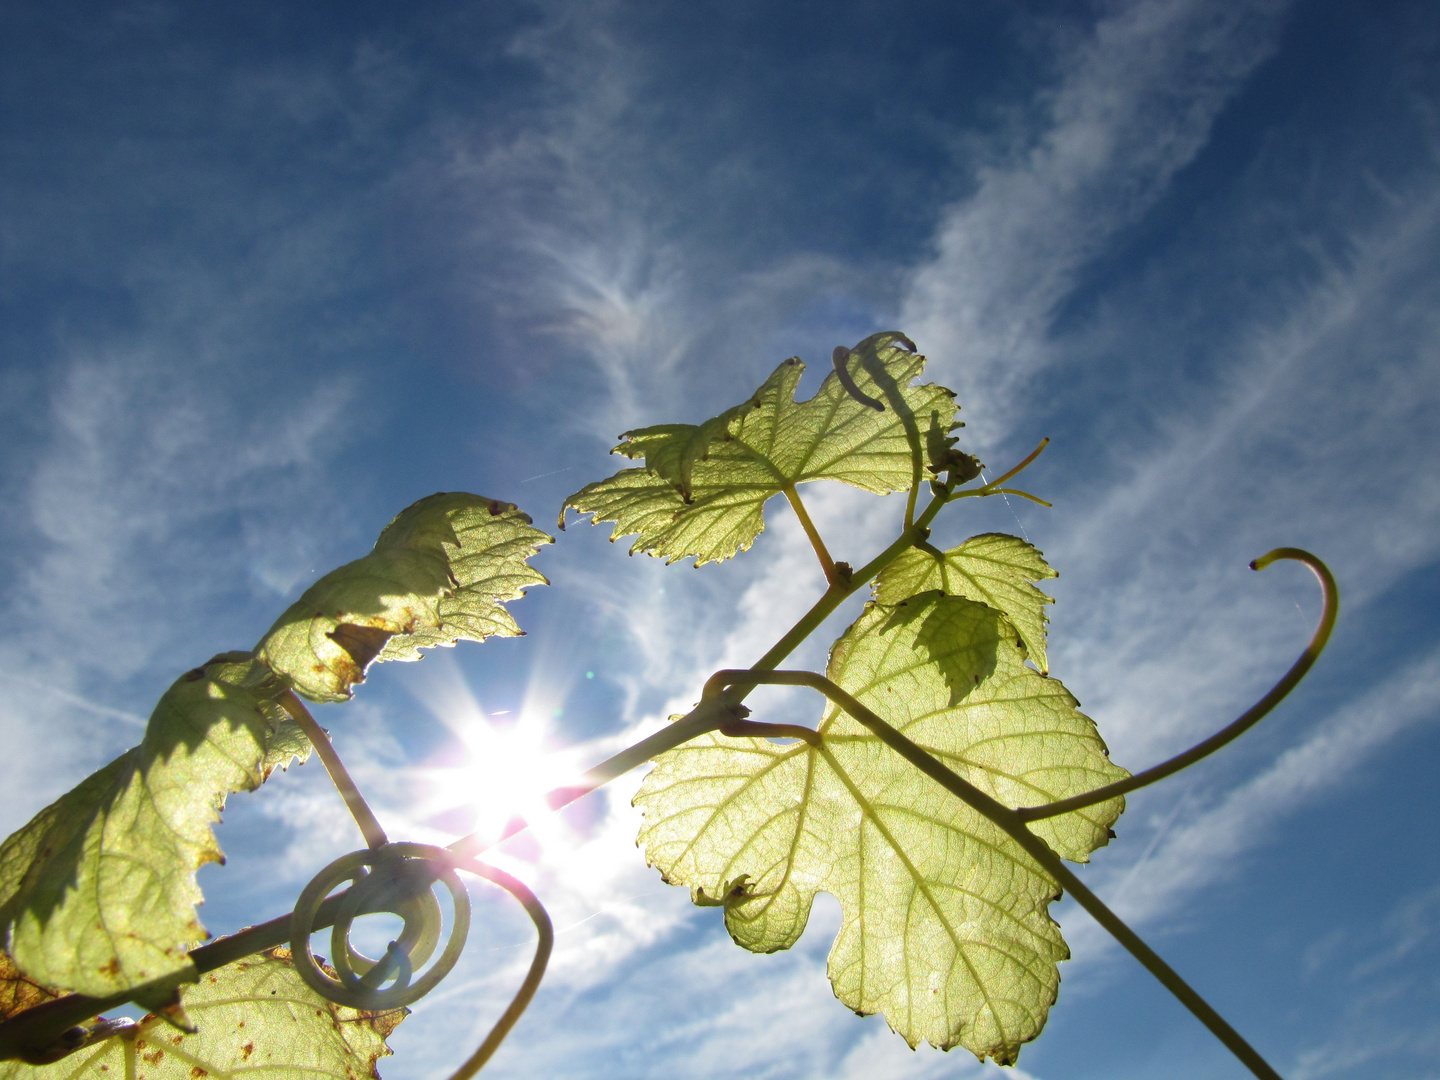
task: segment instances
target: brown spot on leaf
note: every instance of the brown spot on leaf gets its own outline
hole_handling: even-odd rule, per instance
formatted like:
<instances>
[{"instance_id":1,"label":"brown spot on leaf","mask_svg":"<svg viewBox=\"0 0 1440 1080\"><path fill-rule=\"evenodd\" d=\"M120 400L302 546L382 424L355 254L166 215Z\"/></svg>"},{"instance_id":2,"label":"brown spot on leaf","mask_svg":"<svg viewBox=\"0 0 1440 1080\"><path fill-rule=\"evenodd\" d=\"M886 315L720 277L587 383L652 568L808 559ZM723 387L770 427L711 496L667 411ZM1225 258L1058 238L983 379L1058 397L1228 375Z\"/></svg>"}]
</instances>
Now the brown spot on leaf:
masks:
<instances>
[{"instance_id":1,"label":"brown spot on leaf","mask_svg":"<svg viewBox=\"0 0 1440 1080\"><path fill-rule=\"evenodd\" d=\"M0 1020L59 996L58 992L50 989L24 975L13 963L7 954L0 952Z\"/></svg>"},{"instance_id":2,"label":"brown spot on leaf","mask_svg":"<svg viewBox=\"0 0 1440 1080\"><path fill-rule=\"evenodd\" d=\"M242 1048L242 1058L248 1060L248 1059L254 1051L254 1043L253 1042L247 1042Z\"/></svg>"},{"instance_id":3,"label":"brown spot on leaf","mask_svg":"<svg viewBox=\"0 0 1440 1080\"><path fill-rule=\"evenodd\" d=\"M142 1055L143 1059L151 1065L158 1065L164 1056L164 1051L158 1048L151 1053Z\"/></svg>"},{"instance_id":4,"label":"brown spot on leaf","mask_svg":"<svg viewBox=\"0 0 1440 1080\"><path fill-rule=\"evenodd\" d=\"M199 1078L209 1075L207 1070L197 1065L197 1066L192 1067L190 1074L192 1080L199 1080Z\"/></svg>"},{"instance_id":5,"label":"brown spot on leaf","mask_svg":"<svg viewBox=\"0 0 1440 1080\"><path fill-rule=\"evenodd\" d=\"M327 635L349 654L361 673L383 649L392 635L390 631L376 627L347 623L341 623Z\"/></svg>"}]
</instances>

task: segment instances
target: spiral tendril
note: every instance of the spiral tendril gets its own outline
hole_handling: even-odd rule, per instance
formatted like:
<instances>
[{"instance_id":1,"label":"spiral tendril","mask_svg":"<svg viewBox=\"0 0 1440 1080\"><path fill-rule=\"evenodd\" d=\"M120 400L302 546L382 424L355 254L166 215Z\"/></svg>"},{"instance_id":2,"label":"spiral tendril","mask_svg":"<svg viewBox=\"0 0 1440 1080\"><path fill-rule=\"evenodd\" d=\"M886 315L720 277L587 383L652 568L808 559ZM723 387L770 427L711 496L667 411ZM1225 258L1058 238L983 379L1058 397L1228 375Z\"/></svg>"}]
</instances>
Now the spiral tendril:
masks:
<instances>
[{"instance_id":1,"label":"spiral tendril","mask_svg":"<svg viewBox=\"0 0 1440 1080\"><path fill-rule=\"evenodd\" d=\"M334 861L309 882L296 904L291 919L291 950L298 972L307 985L332 1002L369 1011L385 1011L408 1005L433 989L452 970L464 946L470 923L470 901L455 871L455 856L441 848L417 843L392 843L356 851ZM373 959L356 950L348 940L355 919L363 914L390 913L403 919L403 929L381 958ZM354 883L344 897L331 933L334 976L320 966L309 943L320 905L336 887L347 881ZM442 954L418 978L414 974L436 953L444 916L433 889L438 884L445 886L453 902L453 920Z\"/></svg>"}]
</instances>

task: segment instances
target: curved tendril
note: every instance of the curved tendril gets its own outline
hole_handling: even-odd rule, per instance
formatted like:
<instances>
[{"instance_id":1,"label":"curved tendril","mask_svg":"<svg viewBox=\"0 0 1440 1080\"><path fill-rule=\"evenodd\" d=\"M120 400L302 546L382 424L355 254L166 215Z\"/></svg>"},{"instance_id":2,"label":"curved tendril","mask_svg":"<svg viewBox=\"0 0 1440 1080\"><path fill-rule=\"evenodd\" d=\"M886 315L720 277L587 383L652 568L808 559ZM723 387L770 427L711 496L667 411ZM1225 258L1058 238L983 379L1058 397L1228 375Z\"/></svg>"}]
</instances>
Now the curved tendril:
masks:
<instances>
[{"instance_id":1,"label":"curved tendril","mask_svg":"<svg viewBox=\"0 0 1440 1080\"><path fill-rule=\"evenodd\" d=\"M308 737L355 820L368 846L374 850L384 846L389 842L386 834L356 786L327 735L293 691L288 690L278 699L279 703L301 728Z\"/></svg>"},{"instance_id":2,"label":"curved tendril","mask_svg":"<svg viewBox=\"0 0 1440 1080\"><path fill-rule=\"evenodd\" d=\"M837 376L842 386L851 397L859 403L880 412L885 412L885 407L883 403L863 392L855 382L848 369L848 363L853 351L844 346L836 346L832 353L832 362Z\"/></svg>"},{"instance_id":3,"label":"curved tendril","mask_svg":"<svg viewBox=\"0 0 1440 1080\"><path fill-rule=\"evenodd\" d=\"M318 875L302 893L291 919L291 952L297 971L310 987L329 1000L355 1008L380 1011L406 1006L432 990L452 969L464 945L470 923L468 895L454 873L460 869L482 877L510 893L525 909L538 931L537 949L521 986L477 1050L452 1075L451 1080L468 1080L489 1060L536 994L553 949L554 928L543 905L525 884L502 870L451 851L422 844L398 843L379 850L366 848L338 859ZM374 961L356 952L347 940L355 916L388 910L405 918L405 929L380 960ZM345 880L355 884L340 896L331 940L336 969L333 976L316 963L309 942L327 892ZM413 965L424 964L437 945L441 912L430 889L437 883L449 888L454 905L453 925L442 956L412 984ZM392 978L395 984L383 990L380 985Z\"/></svg>"},{"instance_id":4,"label":"curved tendril","mask_svg":"<svg viewBox=\"0 0 1440 1080\"><path fill-rule=\"evenodd\" d=\"M467 892L454 872L455 856L445 849L409 842L351 852L322 869L302 891L289 921L291 954L298 974L312 990L329 1000L357 1009L385 1011L412 1004L439 984L459 960L470 926L470 906ZM381 912L396 914L404 920L403 932L378 961L356 951L348 940L355 917ZM354 884L340 896L333 917L331 944L334 974L322 968L314 957L310 939L316 929L322 905L331 891L346 881ZM429 959L438 943L442 913L431 889L439 883L451 894L453 909L451 930L440 957L414 981L414 968Z\"/></svg>"},{"instance_id":5,"label":"curved tendril","mask_svg":"<svg viewBox=\"0 0 1440 1080\"><path fill-rule=\"evenodd\" d=\"M728 687L762 684L801 685L817 690L866 727L909 762L1003 830L1070 894L1260 1080L1281 1080L1278 1073L1231 1026L1152 949L1072 873L1043 839L1031 832L1018 814L968 782L823 675L807 671L734 669L717 672L705 683L705 699L717 700ZM818 742L824 737L813 731L807 742ZM788 728L792 725L755 725L760 728Z\"/></svg>"},{"instance_id":6,"label":"curved tendril","mask_svg":"<svg viewBox=\"0 0 1440 1080\"><path fill-rule=\"evenodd\" d=\"M554 936L552 923L544 907L524 883L500 870L471 858L456 861L456 866L485 878L510 893L525 909L537 929L538 937L535 953L524 980L509 1005L476 1051L451 1076L448 1080L467 1080L480 1070L498 1048L532 1000L542 979L553 948Z\"/></svg>"},{"instance_id":7,"label":"curved tendril","mask_svg":"<svg viewBox=\"0 0 1440 1080\"><path fill-rule=\"evenodd\" d=\"M1030 454L1025 457L1022 461L993 481L989 482L982 488L977 490L984 491L998 487L1021 472L1037 459L1047 446L1050 441L1050 437L1045 437Z\"/></svg>"},{"instance_id":8,"label":"curved tendril","mask_svg":"<svg viewBox=\"0 0 1440 1080\"><path fill-rule=\"evenodd\" d=\"M1053 504L1033 494L1020 489L1006 488L998 488L988 484L985 488L977 489L972 492L962 492L963 495L974 495L983 497L996 494L1007 495L1015 495L1046 507L1052 507Z\"/></svg>"},{"instance_id":9,"label":"curved tendril","mask_svg":"<svg viewBox=\"0 0 1440 1080\"><path fill-rule=\"evenodd\" d=\"M1038 806L1021 808L1017 812L1023 820L1030 821L1055 816L1102 802L1156 782L1197 762L1237 738L1271 711L1306 675L1326 646L1333 630L1339 610L1338 588L1332 574L1322 560L1302 549L1285 547L1275 549L1249 564L1253 570L1261 571L1280 559L1302 562L1314 572L1322 588L1323 608L1319 622L1308 645L1284 676L1253 706L1225 728L1180 754L1128 778L1081 795Z\"/></svg>"}]
</instances>

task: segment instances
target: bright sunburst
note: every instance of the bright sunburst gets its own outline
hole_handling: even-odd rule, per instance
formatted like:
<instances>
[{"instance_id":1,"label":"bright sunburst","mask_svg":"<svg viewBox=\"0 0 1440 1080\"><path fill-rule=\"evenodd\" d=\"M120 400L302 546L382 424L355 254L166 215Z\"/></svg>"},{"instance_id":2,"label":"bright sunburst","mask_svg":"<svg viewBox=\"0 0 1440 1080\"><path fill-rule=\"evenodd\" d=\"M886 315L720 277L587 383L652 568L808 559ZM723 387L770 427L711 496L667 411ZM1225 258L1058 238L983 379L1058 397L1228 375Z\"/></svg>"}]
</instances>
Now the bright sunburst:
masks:
<instances>
[{"instance_id":1,"label":"bright sunburst","mask_svg":"<svg viewBox=\"0 0 1440 1080\"><path fill-rule=\"evenodd\" d=\"M573 781L573 773L566 756L547 747L558 705L549 694L530 692L520 710L488 713L476 698L457 667L452 667L447 678L439 679L423 695L424 704L454 732L463 748L457 759L425 772L430 790L424 810L427 814L458 822L468 820L464 827L488 841L499 837L507 824L517 817L526 819L535 838L543 843L556 827L555 817L544 801L545 793Z\"/></svg>"}]
</instances>

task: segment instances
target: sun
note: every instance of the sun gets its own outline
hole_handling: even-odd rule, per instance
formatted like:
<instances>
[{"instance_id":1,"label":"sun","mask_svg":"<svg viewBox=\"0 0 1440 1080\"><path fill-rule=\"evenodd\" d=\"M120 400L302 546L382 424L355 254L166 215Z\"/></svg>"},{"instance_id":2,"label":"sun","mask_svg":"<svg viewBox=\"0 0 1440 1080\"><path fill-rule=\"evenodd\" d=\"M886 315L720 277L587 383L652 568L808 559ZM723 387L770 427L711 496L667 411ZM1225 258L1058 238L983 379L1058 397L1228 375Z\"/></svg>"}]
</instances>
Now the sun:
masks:
<instances>
[{"instance_id":1,"label":"sun","mask_svg":"<svg viewBox=\"0 0 1440 1080\"><path fill-rule=\"evenodd\" d=\"M504 716L484 716L459 732L466 754L455 782L460 796L476 815L476 830L485 835L496 835L516 816L523 818L534 828L543 826L552 816L543 796L549 791L565 783L566 775L555 755L545 750L550 728L549 717L537 709L525 709L509 724Z\"/></svg>"},{"instance_id":2,"label":"sun","mask_svg":"<svg viewBox=\"0 0 1440 1080\"><path fill-rule=\"evenodd\" d=\"M519 710L486 711L457 671L442 687L424 697L426 706L452 730L460 746L444 762L425 770L426 794L422 811L427 817L445 821L455 831L473 831L481 841L494 842L517 817L526 821L533 836L542 844L558 825L544 798L547 792L574 782L575 771L565 756L550 747L558 705L532 693Z\"/></svg>"}]
</instances>

